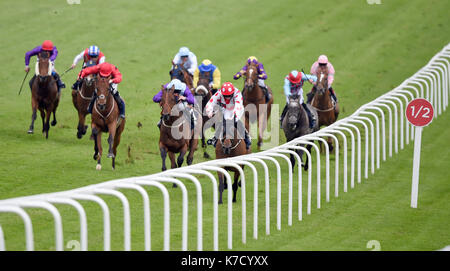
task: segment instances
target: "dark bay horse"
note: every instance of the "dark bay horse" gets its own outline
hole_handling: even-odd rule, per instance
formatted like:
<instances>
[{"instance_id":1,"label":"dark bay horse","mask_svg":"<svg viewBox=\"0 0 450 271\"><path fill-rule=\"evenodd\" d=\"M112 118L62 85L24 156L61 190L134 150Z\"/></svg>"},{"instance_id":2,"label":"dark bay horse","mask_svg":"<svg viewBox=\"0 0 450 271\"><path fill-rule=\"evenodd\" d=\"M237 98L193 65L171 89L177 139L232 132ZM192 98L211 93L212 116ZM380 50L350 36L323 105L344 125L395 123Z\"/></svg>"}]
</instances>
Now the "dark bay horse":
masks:
<instances>
[{"instance_id":1,"label":"dark bay horse","mask_svg":"<svg viewBox=\"0 0 450 271\"><path fill-rule=\"evenodd\" d=\"M101 138L102 132L109 133L108 141L109 147L108 154L108 158L112 158L112 168L115 169L115 159L117 152L117 148L120 142L121 136L125 126L126 119L119 119L119 113L118 106L110 90L109 80L111 79L111 75L107 77L102 77L98 75L95 81L95 89L97 96L97 98L94 104L92 112L92 123L91 121L92 134L94 138L94 160L97 160L96 170L101 170L101 163L102 151Z\"/></svg>"},{"instance_id":2,"label":"dark bay horse","mask_svg":"<svg viewBox=\"0 0 450 271\"><path fill-rule=\"evenodd\" d=\"M32 120L28 132L31 135L34 131L34 122L36 118L37 109L39 109L43 123L43 127L42 131L45 135L46 139L48 139L48 134L50 127L49 121L50 119L51 113L53 113L53 120L50 125L54 126L57 124L55 113L59 103L60 95L56 81L52 75L52 71L53 69L51 61L49 60L50 54L44 51L40 53L38 57L39 59L36 64L35 75L30 81L32 101Z\"/></svg>"},{"instance_id":3,"label":"dark bay horse","mask_svg":"<svg viewBox=\"0 0 450 271\"><path fill-rule=\"evenodd\" d=\"M218 125L222 124L222 131L218 134L220 135L217 142L215 150L216 155L216 159L228 158L251 153L251 149L247 149L243 137L238 135L238 129L234 125L234 120L226 120L223 117L223 122ZM224 169L230 172L234 172L234 181L232 186L233 192L233 197L232 201L236 203L236 195L238 188L238 182L240 175L239 171L233 167L225 167ZM224 189L227 189L227 184L224 180L224 175L218 171L219 185L219 204L223 203L222 197ZM242 165L242 170L244 167Z\"/></svg>"},{"instance_id":4,"label":"dark bay horse","mask_svg":"<svg viewBox=\"0 0 450 271\"><path fill-rule=\"evenodd\" d=\"M195 106L195 110L197 115L202 116L197 118L198 120L197 122L196 133L201 136L202 146L204 154L203 153L204 158L210 158L209 154L206 152L207 146L205 142L205 137L204 133L205 129L210 128L204 126L209 119L207 114L203 114L206 105L212 96L212 91L210 85L209 87L209 82L210 72L199 73L199 80L196 87L194 91L195 101L196 101ZM203 122L199 123L200 119ZM197 130L197 129L201 129L201 131Z\"/></svg>"},{"instance_id":5,"label":"dark bay horse","mask_svg":"<svg viewBox=\"0 0 450 271\"><path fill-rule=\"evenodd\" d=\"M162 110L161 114L162 116L160 131L159 147L162 160L162 171L166 171L166 166L165 161L168 153L171 163L171 168L181 167L184 161L184 157L189 149L189 153L186 160L188 165L192 165L194 153L197 147L198 141L193 135L190 125L190 116L180 98L178 93L175 90L173 85L169 90L162 87L163 94L160 103ZM178 157L175 162L175 153L179 153Z\"/></svg>"},{"instance_id":6,"label":"dark bay horse","mask_svg":"<svg viewBox=\"0 0 450 271\"><path fill-rule=\"evenodd\" d=\"M171 80L175 79L179 79L182 82L186 84L189 88L191 91L193 88L193 79L192 77L187 70L182 64L174 64L172 69L169 72Z\"/></svg>"},{"instance_id":7,"label":"dark bay horse","mask_svg":"<svg viewBox=\"0 0 450 271\"><path fill-rule=\"evenodd\" d=\"M318 67L318 79L315 85L312 90L313 95L314 95L311 101L311 104L318 113L319 127L331 125L333 123L337 120L339 113L339 106L337 102L335 104L332 100L330 91L328 85L328 71L327 67ZM331 152L333 150L332 139L328 138L327 142L329 146Z\"/></svg>"},{"instance_id":8,"label":"dark bay horse","mask_svg":"<svg viewBox=\"0 0 450 271\"><path fill-rule=\"evenodd\" d=\"M95 90L95 83L96 75L91 74L83 79L82 84L80 91L76 90L72 90L72 101L74 106L78 113L78 120L79 118L77 129L77 139L81 139L84 134L85 136L88 125L85 124L85 118L88 113L87 109L90 102L93 97ZM89 61L86 66L87 67L91 66L96 65L94 61Z\"/></svg>"},{"instance_id":9,"label":"dark bay horse","mask_svg":"<svg viewBox=\"0 0 450 271\"><path fill-rule=\"evenodd\" d=\"M289 96L289 101L287 111L282 123L282 128L285 134L287 142L302 136L320 130L317 122L314 128L309 128L309 120L306 111L300 103L300 96L296 95ZM317 111L312 108L311 105L307 105L314 116L317 120ZM290 155L290 159L293 166L295 165L295 159L293 155ZM306 171L308 168L308 161L307 159L303 166ZM296 151L302 158L303 151L296 150ZM312 146L307 144L308 151L311 151Z\"/></svg>"},{"instance_id":10,"label":"dark bay horse","mask_svg":"<svg viewBox=\"0 0 450 271\"><path fill-rule=\"evenodd\" d=\"M267 126L267 123L271 113L271 107L273 103L273 94L270 99L266 104L265 100L265 96L262 89L258 84L258 77L257 68L256 64L252 63L248 65L248 68L244 75L245 80L244 87L242 92L244 105L244 108L246 108L245 117L245 126L248 132L250 129L250 122L255 122L257 119L258 131L258 140L257 144L259 150L261 146L263 141L263 133ZM270 87L267 87L268 91L271 93ZM248 107L249 104L253 105L255 106Z\"/></svg>"}]
</instances>

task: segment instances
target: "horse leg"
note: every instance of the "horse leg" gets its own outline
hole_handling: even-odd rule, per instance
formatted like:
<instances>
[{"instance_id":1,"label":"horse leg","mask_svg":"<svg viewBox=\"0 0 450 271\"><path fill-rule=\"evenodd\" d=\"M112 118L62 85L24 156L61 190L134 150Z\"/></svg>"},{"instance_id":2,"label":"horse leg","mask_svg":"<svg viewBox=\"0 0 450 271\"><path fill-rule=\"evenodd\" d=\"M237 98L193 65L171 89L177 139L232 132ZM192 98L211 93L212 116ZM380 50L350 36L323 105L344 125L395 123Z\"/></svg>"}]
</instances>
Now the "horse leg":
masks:
<instances>
[{"instance_id":1,"label":"horse leg","mask_svg":"<svg viewBox=\"0 0 450 271\"><path fill-rule=\"evenodd\" d=\"M306 156L306 158L304 166L304 170L307 171L309 167L308 164L308 156ZM310 154L311 152L312 147L311 145L307 145L306 149L307 149Z\"/></svg>"},{"instance_id":2,"label":"horse leg","mask_svg":"<svg viewBox=\"0 0 450 271\"><path fill-rule=\"evenodd\" d=\"M166 161L167 153L167 149L163 146L160 144L160 153L162 160L162 171L165 171L167 169L166 166L165 159Z\"/></svg>"},{"instance_id":3,"label":"horse leg","mask_svg":"<svg viewBox=\"0 0 450 271\"><path fill-rule=\"evenodd\" d=\"M191 165L193 161L194 155L194 153L198 145L198 139L194 138L192 138L189 147L189 153L187 157L187 165Z\"/></svg>"},{"instance_id":4,"label":"horse leg","mask_svg":"<svg viewBox=\"0 0 450 271\"><path fill-rule=\"evenodd\" d=\"M53 109L51 108L47 109L46 110L46 114L45 129L46 139L48 139L48 135L50 127L50 120Z\"/></svg>"},{"instance_id":5,"label":"horse leg","mask_svg":"<svg viewBox=\"0 0 450 271\"><path fill-rule=\"evenodd\" d=\"M327 140L327 142L329 146L329 151L330 153L334 150L332 138L330 137L328 137Z\"/></svg>"},{"instance_id":6,"label":"horse leg","mask_svg":"<svg viewBox=\"0 0 450 271\"><path fill-rule=\"evenodd\" d=\"M265 116L266 114L260 110L258 114L258 141L257 146L259 151L261 147L263 142L263 133L266 128L267 123L267 119L265 119Z\"/></svg>"},{"instance_id":7,"label":"horse leg","mask_svg":"<svg viewBox=\"0 0 450 271\"><path fill-rule=\"evenodd\" d=\"M97 148L98 148L97 163L96 169L99 170L101 170L102 167L101 166L102 147L101 142L101 131L99 130L94 138L96 138L93 140L95 140Z\"/></svg>"},{"instance_id":8,"label":"horse leg","mask_svg":"<svg viewBox=\"0 0 450 271\"><path fill-rule=\"evenodd\" d=\"M116 136L114 138L113 151L114 157L112 159L112 168L114 171L115 167L115 160L117 152L117 148L120 143L121 135L121 134L123 130L122 128L120 131L117 131ZM123 121L122 124L123 126ZM119 128L120 130L120 127Z\"/></svg>"},{"instance_id":9,"label":"horse leg","mask_svg":"<svg viewBox=\"0 0 450 271\"><path fill-rule=\"evenodd\" d=\"M171 161L171 166L172 170L173 168L177 168L177 165L175 157L175 153L169 151L168 154ZM173 184L172 187L174 187L174 188L178 186L175 184ZM181 157L181 154L180 155Z\"/></svg>"},{"instance_id":10,"label":"horse leg","mask_svg":"<svg viewBox=\"0 0 450 271\"><path fill-rule=\"evenodd\" d=\"M222 173L218 172L219 184L219 199L218 204L223 204L223 199L224 183L224 177Z\"/></svg>"},{"instance_id":11,"label":"horse leg","mask_svg":"<svg viewBox=\"0 0 450 271\"><path fill-rule=\"evenodd\" d=\"M115 138L116 130L117 128L115 120L108 125L109 136L108 139L109 148L108 153L108 158L115 158L115 155L113 151L113 146Z\"/></svg>"},{"instance_id":12,"label":"horse leg","mask_svg":"<svg viewBox=\"0 0 450 271\"><path fill-rule=\"evenodd\" d=\"M55 126L57 123L55 112L56 112L56 108L55 108L52 113L53 113L53 121L51 122L51 126Z\"/></svg>"},{"instance_id":13,"label":"horse leg","mask_svg":"<svg viewBox=\"0 0 450 271\"><path fill-rule=\"evenodd\" d=\"M85 121L85 117L83 113L79 111L78 110L79 123L78 121L77 132L77 138L80 140L85 133L85 129L84 132L83 134L83 129L85 125L84 126Z\"/></svg>"},{"instance_id":14,"label":"horse leg","mask_svg":"<svg viewBox=\"0 0 450 271\"><path fill-rule=\"evenodd\" d=\"M203 151L204 152L203 155L203 157L209 159L210 157L208 153L206 152L207 146L207 145L205 141L205 137L203 129L202 130L201 134L202 140L201 138Z\"/></svg>"},{"instance_id":15,"label":"horse leg","mask_svg":"<svg viewBox=\"0 0 450 271\"><path fill-rule=\"evenodd\" d=\"M233 193L233 197L232 202L235 203L236 201L236 196L238 188L238 183L240 175L239 171L235 171L234 177L234 181L232 185Z\"/></svg>"},{"instance_id":16,"label":"horse leg","mask_svg":"<svg viewBox=\"0 0 450 271\"><path fill-rule=\"evenodd\" d=\"M29 126L28 134L33 134L34 130L34 121L36 120L37 108L37 104L34 100L33 98L32 101L32 114L30 128Z\"/></svg>"}]
</instances>

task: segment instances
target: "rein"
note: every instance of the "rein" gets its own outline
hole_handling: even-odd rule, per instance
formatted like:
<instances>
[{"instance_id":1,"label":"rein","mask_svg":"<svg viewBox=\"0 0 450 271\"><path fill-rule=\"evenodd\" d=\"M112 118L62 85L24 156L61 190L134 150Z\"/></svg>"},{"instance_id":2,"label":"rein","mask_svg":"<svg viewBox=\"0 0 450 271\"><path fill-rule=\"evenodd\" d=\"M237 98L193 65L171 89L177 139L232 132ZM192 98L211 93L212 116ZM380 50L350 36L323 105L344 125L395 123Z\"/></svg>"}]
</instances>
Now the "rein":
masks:
<instances>
[{"instance_id":1,"label":"rein","mask_svg":"<svg viewBox=\"0 0 450 271\"><path fill-rule=\"evenodd\" d=\"M96 99L95 103L95 106L94 107L96 112L105 120L110 116L113 111L113 110L115 106L114 104L115 104L114 100L110 111L107 115L106 117L98 110L97 105L98 104Z\"/></svg>"},{"instance_id":2,"label":"rein","mask_svg":"<svg viewBox=\"0 0 450 271\"><path fill-rule=\"evenodd\" d=\"M333 105L333 106L327 109L320 109L314 106L313 105L314 102L316 98L315 95L311 101L311 104L310 105L319 112L327 112L331 111L335 109L336 105L332 103Z\"/></svg>"}]
</instances>

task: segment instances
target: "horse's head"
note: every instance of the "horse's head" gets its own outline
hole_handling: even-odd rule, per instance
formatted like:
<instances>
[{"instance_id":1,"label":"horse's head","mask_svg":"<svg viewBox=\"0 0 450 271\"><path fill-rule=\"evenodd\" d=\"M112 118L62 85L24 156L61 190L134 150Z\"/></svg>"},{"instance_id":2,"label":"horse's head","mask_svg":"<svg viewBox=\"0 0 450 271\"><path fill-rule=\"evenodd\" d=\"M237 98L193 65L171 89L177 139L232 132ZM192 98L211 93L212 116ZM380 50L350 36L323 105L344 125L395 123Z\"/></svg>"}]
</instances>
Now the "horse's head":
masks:
<instances>
[{"instance_id":1,"label":"horse's head","mask_svg":"<svg viewBox=\"0 0 450 271\"><path fill-rule=\"evenodd\" d=\"M89 87L91 87L93 84L96 78L96 74L90 74L84 78L84 84ZM96 62L95 61L91 59L86 63L86 67L96 66Z\"/></svg>"},{"instance_id":2,"label":"horse's head","mask_svg":"<svg viewBox=\"0 0 450 271\"><path fill-rule=\"evenodd\" d=\"M179 99L179 94L180 93L175 90L175 86L170 87L172 88L166 89L163 85L162 89L163 93L160 103L161 108L162 106L162 115L164 120L168 120L170 118L173 107L178 103Z\"/></svg>"},{"instance_id":3,"label":"horse's head","mask_svg":"<svg viewBox=\"0 0 450 271\"><path fill-rule=\"evenodd\" d=\"M195 94L196 95L204 97L211 91L211 89L209 85L210 72L204 72L199 74L199 79L197 85L197 87L194 92Z\"/></svg>"},{"instance_id":4,"label":"horse's head","mask_svg":"<svg viewBox=\"0 0 450 271\"><path fill-rule=\"evenodd\" d=\"M255 63L252 62L247 66L247 70L244 75L245 76L244 89L246 89L249 91L251 91L253 89L257 82L258 78L258 72L257 67Z\"/></svg>"},{"instance_id":5,"label":"horse's head","mask_svg":"<svg viewBox=\"0 0 450 271\"><path fill-rule=\"evenodd\" d=\"M289 98L288 108L287 117L288 124L288 128L293 131L294 130L298 127L298 125L300 118L300 109L301 111L300 96L298 95L291 95Z\"/></svg>"},{"instance_id":6,"label":"horse's head","mask_svg":"<svg viewBox=\"0 0 450 271\"><path fill-rule=\"evenodd\" d=\"M234 142L238 140L236 137L237 137L237 133L235 131L236 128L234 126L234 120L226 120L224 117L223 122L223 129L222 136L220 139L222 148L222 152L226 155L230 155L233 148Z\"/></svg>"},{"instance_id":7,"label":"horse's head","mask_svg":"<svg viewBox=\"0 0 450 271\"><path fill-rule=\"evenodd\" d=\"M97 106L100 111L105 110L107 105L108 99L111 94L109 80L112 78L111 75L104 77L99 75L96 80L96 91L95 89L98 98L97 99Z\"/></svg>"},{"instance_id":8,"label":"horse's head","mask_svg":"<svg viewBox=\"0 0 450 271\"><path fill-rule=\"evenodd\" d=\"M320 65L317 72L318 76L318 78L316 84L315 83L315 88L318 93L318 95L323 96L321 95L325 94L328 89L328 71L326 66L323 67Z\"/></svg>"},{"instance_id":9,"label":"horse's head","mask_svg":"<svg viewBox=\"0 0 450 271\"><path fill-rule=\"evenodd\" d=\"M49 58L50 58L50 53L47 51L42 51L39 55L39 60L36 64L36 68L35 72L36 76L38 76L40 84L41 83L49 79L50 77L53 69L52 64Z\"/></svg>"},{"instance_id":10,"label":"horse's head","mask_svg":"<svg viewBox=\"0 0 450 271\"><path fill-rule=\"evenodd\" d=\"M169 73L170 74L170 78L171 80L176 79L178 79L184 83L186 83L184 70L183 69L182 65L176 64L175 64L172 69Z\"/></svg>"}]
</instances>

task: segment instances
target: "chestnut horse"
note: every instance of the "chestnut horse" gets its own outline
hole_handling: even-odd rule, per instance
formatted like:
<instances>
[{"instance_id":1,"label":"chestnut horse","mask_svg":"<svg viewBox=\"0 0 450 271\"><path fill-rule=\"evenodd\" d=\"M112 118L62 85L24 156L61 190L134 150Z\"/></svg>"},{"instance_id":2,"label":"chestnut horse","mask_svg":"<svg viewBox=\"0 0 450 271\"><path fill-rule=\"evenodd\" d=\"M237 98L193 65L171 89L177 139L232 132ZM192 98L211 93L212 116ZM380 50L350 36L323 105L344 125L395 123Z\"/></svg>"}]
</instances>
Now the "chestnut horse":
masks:
<instances>
[{"instance_id":1,"label":"chestnut horse","mask_svg":"<svg viewBox=\"0 0 450 271\"><path fill-rule=\"evenodd\" d=\"M182 64L174 64L172 70L169 72L171 80L175 79L179 79L180 81L184 83L188 86L190 90L193 89L193 79L192 77L187 70Z\"/></svg>"},{"instance_id":2,"label":"chestnut horse","mask_svg":"<svg viewBox=\"0 0 450 271\"><path fill-rule=\"evenodd\" d=\"M246 108L245 117L245 127L249 132L250 121L253 122L257 119L258 131L258 140L257 145L259 150L262 144L263 140L263 133L266 128L268 120L270 116L271 112L271 107L273 103L273 94L270 99L266 104L265 100L265 96L262 89L258 84L258 75L257 68L256 64L252 63L248 65L248 68L244 75L245 79L244 86L242 93L243 96L244 108ZM256 107L246 107L250 104L252 104ZM269 93L271 93L271 89L267 86ZM250 113L251 113L252 118L249 117ZM256 119L253 117L256 116Z\"/></svg>"},{"instance_id":3,"label":"chestnut horse","mask_svg":"<svg viewBox=\"0 0 450 271\"><path fill-rule=\"evenodd\" d=\"M206 105L212 96L212 92L211 88L209 84L209 80L210 72L199 73L199 79L196 87L194 91L195 100L196 100L195 106L195 110L198 116L199 115L203 117L197 119L203 121L196 128L196 133L201 136L202 146L204 154L203 153L204 158L210 158L209 154L206 151L207 145L205 142L205 137L204 133L206 123L209 119L207 115L203 113ZM197 128L202 130L197 132Z\"/></svg>"},{"instance_id":4,"label":"chestnut horse","mask_svg":"<svg viewBox=\"0 0 450 271\"><path fill-rule=\"evenodd\" d=\"M42 130L47 140L50 127L49 121L52 112L53 114L53 120L50 125L54 126L57 124L55 113L59 103L60 95L56 81L52 75L52 71L53 69L52 64L49 59L50 55L49 53L44 51L40 53L38 57L39 59L36 64L35 75L30 81L32 100L32 120L28 132L31 135L34 131L34 123L36 116L37 109L39 109L41 115L43 126Z\"/></svg>"},{"instance_id":5,"label":"chestnut horse","mask_svg":"<svg viewBox=\"0 0 450 271\"><path fill-rule=\"evenodd\" d=\"M217 142L215 150L216 155L216 159L227 158L251 153L251 149L246 150L246 145L243 138L243 133L241 137L238 134L238 129L234 125L234 120L227 120L226 121L224 117L222 123L218 123L217 127L217 129L221 129L218 126L222 126L222 131L218 134L220 135ZM236 203L236 195L238 188L238 182L240 175L239 171L232 167L225 167L225 170L232 172L234 172L234 181L232 186L233 192L233 197L232 201ZM224 180L224 176L223 173L218 172L219 184L219 204L223 204L222 196L224 189L227 189L227 184ZM242 170L244 167L242 165Z\"/></svg>"},{"instance_id":6,"label":"chestnut horse","mask_svg":"<svg viewBox=\"0 0 450 271\"><path fill-rule=\"evenodd\" d=\"M184 103L182 103L178 93L174 89L174 85L172 88L168 89L162 87L163 94L160 103L162 109L161 113L162 117L160 131L159 147L162 160L162 171L166 171L166 166L165 162L167 154L168 154L171 161L171 168L181 167L184 161L184 156L189 149L189 153L186 160L188 165L191 165L193 161L194 152L197 147L198 141L193 135L190 125L190 117L185 107ZM175 159L175 153L180 153L176 162Z\"/></svg>"},{"instance_id":7,"label":"chestnut horse","mask_svg":"<svg viewBox=\"0 0 450 271\"><path fill-rule=\"evenodd\" d=\"M90 102L93 97L95 89L95 83L96 75L92 74L84 78L82 84L80 91L76 90L72 90L72 101L74 106L78 113L78 117L79 119L77 129L77 139L81 139L83 135L85 135L88 126L85 123L85 118L88 113L87 109ZM91 66L96 65L94 61L89 61L86 66L87 67Z\"/></svg>"},{"instance_id":8,"label":"chestnut horse","mask_svg":"<svg viewBox=\"0 0 450 271\"><path fill-rule=\"evenodd\" d=\"M332 100L330 91L328 85L328 69L325 65L325 67L319 67L318 73L318 79L315 85L312 90L313 95L314 95L310 103L314 109L318 112L319 122L318 120L319 127L331 125L333 123L337 120L339 113L339 106L337 102L335 104ZM332 141L329 137L327 141L331 152L333 150Z\"/></svg>"},{"instance_id":9,"label":"chestnut horse","mask_svg":"<svg viewBox=\"0 0 450 271\"><path fill-rule=\"evenodd\" d=\"M92 119L91 126L94 139L94 160L97 160L96 170L101 170L101 163L102 151L101 138L102 132L109 132L108 142L109 146L108 154L108 158L112 158L112 169L115 170L115 159L117 152L117 148L120 142L122 132L123 132L126 120L118 118L119 114L118 106L110 90L109 80L111 79L111 75L106 77L97 76L95 83L95 89L97 98L94 104L91 117Z\"/></svg>"}]
</instances>

